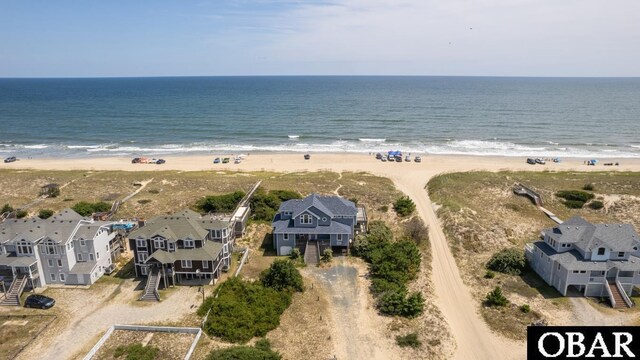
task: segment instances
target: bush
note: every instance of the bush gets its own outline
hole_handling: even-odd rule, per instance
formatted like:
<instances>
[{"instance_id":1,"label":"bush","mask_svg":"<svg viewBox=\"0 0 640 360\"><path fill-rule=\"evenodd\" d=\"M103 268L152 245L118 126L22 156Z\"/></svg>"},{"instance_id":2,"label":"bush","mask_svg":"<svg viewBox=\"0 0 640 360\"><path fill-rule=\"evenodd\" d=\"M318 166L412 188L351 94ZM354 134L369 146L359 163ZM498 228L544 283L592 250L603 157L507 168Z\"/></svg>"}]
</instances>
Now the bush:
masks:
<instances>
[{"instance_id":1,"label":"bush","mask_svg":"<svg viewBox=\"0 0 640 360\"><path fill-rule=\"evenodd\" d=\"M487 264L488 269L511 275L518 275L526 268L527 264L523 251L516 248L505 248L494 254Z\"/></svg>"},{"instance_id":2,"label":"bush","mask_svg":"<svg viewBox=\"0 0 640 360\"><path fill-rule=\"evenodd\" d=\"M41 219L47 219L53 215L54 213L54 211L49 209L41 209L38 214L38 217Z\"/></svg>"},{"instance_id":3,"label":"bush","mask_svg":"<svg viewBox=\"0 0 640 360\"><path fill-rule=\"evenodd\" d=\"M522 311L521 312L525 313L529 313L531 310L530 305L526 304L524 304L518 308Z\"/></svg>"},{"instance_id":4,"label":"bush","mask_svg":"<svg viewBox=\"0 0 640 360\"><path fill-rule=\"evenodd\" d=\"M28 216L28 212L25 210L17 210L15 213L16 218L20 219Z\"/></svg>"},{"instance_id":5,"label":"bush","mask_svg":"<svg viewBox=\"0 0 640 360\"><path fill-rule=\"evenodd\" d=\"M399 216L407 216L411 214L415 211L415 205L413 201L407 196L403 196L399 198L398 198L394 204L394 209Z\"/></svg>"},{"instance_id":6,"label":"bush","mask_svg":"<svg viewBox=\"0 0 640 360\"><path fill-rule=\"evenodd\" d=\"M82 201L75 204L72 208L73 210L82 216L89 216L95 213L102 212L106 212L111 209L111 205L105 202L101 202L91 203Z\"/></svg>"},{"instance_id":7,"label":"bush","mask_svg":"<svg viewBox=\"0 0 640 360\"><path fill-rule=\"evenodd\" d=\"M604 203L603 202L598 200L594 200L588 204L589 208L593 209L594 210L598 210L603 208L604 207Z\"/></svg>"},{"instance_id":8,"label":"bush","mask_svg":"<svg viewBox=\"0 0 640 360\"><path fill-rule=\"evenodd\" d=\"M272 221L282 202L294 199L299 199L303 197L298 192L289 190L271 190L267 193L263 188L259 188L254 194L251 199L252 217L253 220L262 221Z\"/></svg>"},{"instance_id":9,"label":"bush","mask_svg":"<svg viewBox=\"0 0 640 360\"><path fill-rule=\"evenodd\" d=\"M331 248L328 248L324 250L321 256L321 262L326 263L330 263L333 259L333 252Z\"/></svg>"},{"instance_id":10,"label":"bush","mask_svg":"<svg viewBox=\"0 0 640 360\"><path fill-rule=\"evenodd\" d=\"M220 195L211 196L207 196L203 198L196 202L196 207L199 211L207 213L228 212L232 212L236 208L239 203L244 197L245 193L241 191L236 191L236 192Z\"/></svg>"},{"instance_id":11,"label":"bush","mask_svg":"<svg viewBox=\"0 0 640 360\"><path fill-rule=\"evenodd\" d=\"M592 193L584 192L586 191L572 190L566 190L564 191L558 191L555 195L566 200L575 201L580 201L584 203L585 203L590 200L591 200L595 197Z\"/></svg>"},{"instance_id":12,"label":"bush","mask_svg":"<svg viewBox=\"0 0 640 360\"><path fill-rule=\"evenodd\" d=\"M577 200L566 200L565 202L564 200L564 204L567 208L574 209L580 209L584 207L585 202Z\"/></svg>"},{"instance_id":13,"label":"bush","mask_svg":"<svg viewBox=\"0 0 640 360\"><path fill-rule=\"evenodd\" d=\"M389 281L383 278L371 278L371 289L372 293L376 296L391 292L406 292L407 290L405 285L401 283Z\"/></svg>"},{"instance_id":14,"label":"bush","mask_svg":"<svg viewBox=\"0 0 640 360\"><path fill-rule=\"evenodd\" d=\"M387 243L383 246L372 251L371 256L371 264L370 269L372 277L382 278L392 282L398 282L404 284L414 279L418 272L421 262L421 257L420 252L415 243L407 240L403 240L395 243Z\"/></svg>"},{"instance_id":15,"label":"bush","mask_svg":"<svg viewBox=\"0 0 640 360\"><path fill-rule=\"evenodd\" d=\"M287 291L295 291L302 292L304 289L303 280L301 275L294 263L287 259L276 259L270 266L269 268L263 271L260 275L260 281L263 286L280 291L284 290Z\"/></svg>"},{"instance_id":16,"label":"bush","mask_svg":"<svg viewBox=\"0 0 640 360\"><path fill-rule=\"evenodd\" d=\"M150 189L148 192L152 194L159 194L160 192L160 190L158 189Z\"/></svg>"},{"instance_id":17,"label":"bush","mask_svg":"<svg viewBox=\"0 0 640 360\"><path fill-rule=\"evenodd\" d=\"M387 315L400 316L411 318L420 315L424 309L424 303L425 301L421 293L415 292L407 296L406 292L402 291L395 291L393 292L388 292L379 297L377 304L380 312Z\"/></svg>"},{"instance_id":18,"label":"bush","mask_svg":"<svg viewBox=\"0 0 640 360\"><path fill-rule=\"evenodd\" d=\"M428 227L424 225L424 222L418 217L414 217L404 225L404 232L405 236L413 241L419 245L424 241L428 241L429 234L428 233Z\"/></svg>"},{"instance_id":19,"label":"bush","mask_svg":"<svg viewBox=\"0 0 640 360\"><path fill-rule=\"evenodd\" d=\"M593 183L587 183L589 184L585 184L582 189L586 191L594 191L595 187Z\"/></svg>"},{"instance_id":20,"label":"bush","mask_svg":"<svg viewBox=\"0 0 640 360\"><path fill-rule=\"evenodd\" d=\"M277 291L271 288L263 286L259 283L248 282L237 278L231 278L220 285L217 298L213 297L208 298L198 312L200 315L207 312L209 304L211 310L203 328L207 334L219 337L229 342L244 343L257 336L262 337L279 325L280 316L291 303L291 294L286 291Z\"/></svg>"},{"instance_id":21,"label":"bush","mask_svg":"<svg viewBox=\"0 0 640 360\"><path fill-rule=\"evenodd\" d=\"M299 260L301 257L301 253L299 249L298 248L294 248L291 252L289 256L290 259L294 261L297 260Z\"/></svg>"},{"instance_id":22,"label":"bush","mask_svg":"<svg viewBox=\"0 0 640 360\"><path fill-rule=\"evenodd\" d=\"M3 214L9 212L9 213L14 211L14 209L11 205L7 204L5 204L0 210L0 214Z\"/></svg>"},{"instance_id":23,"label":"bush","mask_svg":"<svg viewBox=\"0 0 640 360\"><path fill-rule=\"evenodd\" d=\"M382 212L386 212L384 213L388 212L389 208L388 205L384 205L382 206L378 209L378 210Z\"/></svg>"},{"instance_id":24,"label":"bush","mask_svg":"<svg viewBox=\"0 0 640 360\"><path fill-rule=\"evenodd\" d=\"M496 285L496 288L492 291L488 293L485 299L485 304L486 306L495 307L499 307L506 306L508 303L508 299L504 296L500 287Z\"/></svg>"},{"instance_id":25,"label":"bush","mask_svg":"<svg viewBox=\"0 0 640 360\"><path fill-rule=\"evenodd\" d=\"M352 202L356 205L358 204L358 199L356 198L351 198L348 200Z\"/></svg>"},{"instance_id":26,"label":"bush","mask_svg":"<svg viewBox=\"0 0 640 360\"><path fill-rule=\"evenodd\" d=\"M495 273L493 271L489 270L487 270L484 276L484 278L488 279L492 279L495 278Z\"/></svg>"},{"instance_id":27,"label":"bush","mask_svg":"<svg viewBox=\"0 0 640 360\"><path fill-rule=\"evenodd\" d=\"M55 198L59 196L60 194L60 189L57 187L50 187L52 188L48 188L46 195L47 197L51 198Z\"/></svg>"},{"instance_id":28,"label":"bush","mask_svg":"<svg viewBox=\"0 0 640 360\"><path fill-rule=\"evenodd\" d=\"M400 335L396 336L396 342L398 346L403 347L407 347L418 348L423 344L419 341L417 333L409 333L409 334L402 336Z\"/></svg>"},{"instance_id":29,"label":"bush","mask_svg":"<svg viewBox=\"0 0 640 360\"><path fill-rule=\"evenodd\" d=\"M125 360L154 360L158 355L159 349L153 346L144 346L140 343L135 343L130 345L124 346L119 346L115 349L114 353L114 357L119 358L124 355L126 355Z\"/></svg>"},{"instance_id":30,"label":"bush","mask_svg":"<svg viewBox=\"0 0 640 360\"><path fill-rule=\"evenodd\" d=\"M370 222L367 234L357 236L352 247L353 254L364 259L366 262L371 262L370 254L373 250L393 240L393 235L390 228L383 222L378 220Z\"/></svg>"},{"instance_id":31,"label":"bush","mask_svg":"<svg viewBox=\"0 0 640 360\"><path fill-rule=\"evenodd\" d=\"M281 355L271 349L271 345L268 340L263 338L256 342L255 346L236 346L212 351L206 359L209 360L278 360L282 359Z\"/></svg>"},{"instance_id":32,"label":"bush","mask_svg":"<svg viewBox=\"0 0 640 360\"><path fill-rule=\"evenodd\" d=\"M141 199L137 201L139 204L144 205L149 203L153 201L149 199Z\"/></svg>"}]
</instances>

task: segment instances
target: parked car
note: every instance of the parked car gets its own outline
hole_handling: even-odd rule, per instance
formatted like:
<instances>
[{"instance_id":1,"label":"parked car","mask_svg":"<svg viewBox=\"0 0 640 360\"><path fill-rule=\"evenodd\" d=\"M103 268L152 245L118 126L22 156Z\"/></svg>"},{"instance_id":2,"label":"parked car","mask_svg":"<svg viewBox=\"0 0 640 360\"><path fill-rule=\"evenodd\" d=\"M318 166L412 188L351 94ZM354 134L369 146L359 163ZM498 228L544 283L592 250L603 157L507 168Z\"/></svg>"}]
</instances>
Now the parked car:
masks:
<instances>
[{"instance_id":1,"label":"parked car","mask_svg":"<svg viewBox=\"0 0 640 360\"><path fill-rule=\"evenodd\" d=\"M304 157L305 160L309 160L310 158L310 154L305 154Z\"/></svg>"},{"instance_id":2,"label":"parked car","mask_svg":"<svg viewBox=\"0 0 640 360\"><path fill-rule=\"evenodd\" d=\"M406 156L404 161L407 162L411 162L411 159L409 155Z\"/></svg>"},{"instance_id":3,"label":"parked car","mask_svg":"<svg viewBox=\"0 0 640 360\"><path fill-rule=\"evenodd\" d=\"M241 162L241 158L237 157L234 159L234 163L236 164L240 164Z\"/></svg>"},{"instance_id":4,"label":"parked car","mask_svg":"<svg viewBox=\"0 0 640 360\"><path fill-rule=\"evenodd\" d=\"M55 300L49 297L42 295L38 294L34 294L28 296L25 302L24 306L28 308L32 308L49 309L55 305Z\"/></svg>"},{"instance_id":5,"label":"parked car","mask_svg":"<svg viewBox=\"0 0 640 360\"><path fill-rule=\"evenodd\" d=\"M536 163L535 159L531 158L527 158L526 162L529 164L533 165L537 164Z\"/></svg>"},{"instance_id":6,"label":"parked car","mask_svg":"<svg viewBox=\"0 0 640 360\"><path fill-rule=\"evenodd\" d=\"M421 157L419 156L415 156L415 157L414 161L419 163L420 161L421 163Z\"/></svg>"},{"instance_id":7,"label":"parked car","mask_svg":"<svg viewBox=\"0 0 640 360\"><path fill-rule=\"evenodd\" d=\"M402 162L403 160L401 155L397 155L396 157L395 155L395 161L398 162Z\"/></svg>"},{"instance_id":8,"label":"parked car","mask_svg":"<svg viewBox=\"0 0 640 360\"><path fill-rule=\"evenodd\" d=\"M5 163L9 163L17 161L17 158L14 156L10 156L12 157L5 158L4 161Z\"/></svg>"},{"instance_id":9,"label":"parked car","mask_svg":"<svg viewBox=\"0 0 640 360\"><path fill-rule=\"evenodd\" d=\"M376 159L380 160L381 159L383 158L382 154L380 153L376 153Z\"/></svg>"},{"instance_id":10,"label":"parked car","mask_svg":"<svg viewBox=\"0 0 640 360\"><path fill-rule=\"evenodd\" d=\"M214 159L213 163L216 164L220 163L221 161L222 160L218 157Z\"/></svg>"},{"instance_id":11,"label":"parked car","mask_svg":"<svg viewBox=\"0 0 640 360\"><path fill-rule=\"evenodd\" d=\"M395 161L395 157L391 155L388 155L387 158L387 160L391 162Z\"/></svg>"},{"instance_id":12,"label":"parked car","mask_svg":"<svg viewBox=\"0 0 640 360\"><path fill-rule=\"evenodd\" d=\"M536 158L535 161L538 164L542 164L542 165L546 164L546 161L542 158Z\"/></svg>"},{"instance_id":13,"label":"parked car","mask_svg":"<svg viewBox=\"0 0 640 360\"><path fill-rule=\"evenodd\" d=\"M158 164L163 164L167 162L163 159L157 159L155 163Z\"/></svg>"},{"instance_id":14,"label":"parked car","mask_svg":"<svg viewBox=\"0 0 640 360\"><path fill-rule=\"evenodd\" d=\"M227 157L223 159L222 162L224 164L229 163L230 159L230 158Z\"/></svg>"},{"instance_id":15,"label":"parked car","mask_svg":"<svg viewBox=\"0 0 640 360\"><path fill-rule=\"evenodd\" d=\"M382 157L381 160L383 162L387 162L388 161L386 157Z\"/></svg>"}]
</instances>

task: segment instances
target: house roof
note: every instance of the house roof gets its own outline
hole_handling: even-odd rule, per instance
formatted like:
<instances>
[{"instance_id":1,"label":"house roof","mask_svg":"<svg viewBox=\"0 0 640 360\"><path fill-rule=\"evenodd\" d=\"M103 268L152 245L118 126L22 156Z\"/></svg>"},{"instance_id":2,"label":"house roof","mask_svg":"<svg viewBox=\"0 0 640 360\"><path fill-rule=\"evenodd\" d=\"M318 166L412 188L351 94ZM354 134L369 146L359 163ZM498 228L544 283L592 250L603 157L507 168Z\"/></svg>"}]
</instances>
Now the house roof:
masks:
<instances>
[{"instance_id":1,"label":"house roof","mask_svg":"<svg viewBox=\"0 0 640 360\"><path fill-rule=\"evenodd\" d=\"M533 245L543 252L553 260L558 262L565 268L569 270L603 271L616 267L623 271L636 271L640 270L640 258L631 255L628 260L617 260L599 261L585 260L577 250L572 250L560 253L556 252L553 248L543 241L538 241L533 243Z\"/></svg>"},{"instance_id":2,"label":"house roof","mask_svg":"<svg viewBox=\"0 0 640 360\"><path fill-rule=\"evenodd\" d=\"M97 262L95 261L88 261L86 262L77 262L69 272L69 274L89 274L93 271L97 264Z\"/></svg>"},{"instance_id":3,"label":"house roof","mask_svg":"<svg viewBox=\"0 0 640 360\"><path fill-rule=\"evenodd\" d=\"M607 247L612 251L621 251L628 252L635 251L640 245L640 238L631 224L592 224L580 217L576 216L553 228L543 230L552 239L560 243L571 243L585 251L591 251L603 246Z\"/></svg>"},{"instance_id":4,"label":"house roof","mask_svg":"<svg viewBox=\"0 0 640 360\"><path fill-rule=\"evenodd\" d=\"M164 250L157 250L149 256L147 260L152 259L164 264L171 263L182 260L193 260L197 261L206 260L213 260L218 257L223 248L223 244L212 241L207 241L203 247L188 249L177 249L173 252L169 252Z\"/></svg>"},{"instance_id":5,"label":"house roof","mask_svg":"<svg viewBox=\"0 0 640 360\"><path fill-rule=\"evenodd\" d=\"M291 212L293 217L296 217L310 208L314 207L331 217L338 216L357 216L357 210L355 204L338 196L321 196L317 194L312 194L303 199L294 199L284 202L280 205L279 212Z\"/></svg>"},{"instance_id":6,"label":"house roof","mask_svg":"<svg viewBox=\"0 0 640 360\"><path fill-rule=\"evenodd\" d=\"M284 233L295 234L299 233L310 234L351 234L351 227L336 221L331 221L329 225L312 227L295 227L294 224L293 219L286 219L284 220L280 219L280 214L277 214L272 224L274 233Z\"/></svg>"},{"instance_id":7,"label":"house roof","mask_svg":"<svg viewBox=\"0 0 640 360\"><path fill-rule=\"evenodd\" d=\"M33 264L38 260L33 256L17 256L10 254L0 254L0 265L7 266L13 266L24 267L29 266Z\"/></svg>"},{"instance_id":8,"label":"house roof","mask_svg":"<svg viewBox=\"0 0 640 360\"><path fill-rule=\"evenodd\" d=\"M185 239L202 240L206 238L208 231L205 227L205 224L198 214L190 210L183 210L172 215L160 216L153 218L145 223L145 226L135 230L128 236L131 238L150 238L159 235L168 240L174 242L180 239Z\"/></svg>"}]
</instances>

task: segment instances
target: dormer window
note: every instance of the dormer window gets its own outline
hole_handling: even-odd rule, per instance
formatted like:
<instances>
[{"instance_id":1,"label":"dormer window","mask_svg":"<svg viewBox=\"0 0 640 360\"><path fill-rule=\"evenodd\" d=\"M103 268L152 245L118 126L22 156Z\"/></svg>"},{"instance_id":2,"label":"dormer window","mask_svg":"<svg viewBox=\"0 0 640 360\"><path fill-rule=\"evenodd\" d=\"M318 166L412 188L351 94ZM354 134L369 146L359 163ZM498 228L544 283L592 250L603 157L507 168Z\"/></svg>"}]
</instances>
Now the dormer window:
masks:
<instances>
[{"instance_id":1,"label":"dormer window","mask_svg":"<svg viewBox=\"0 0 640 360\"><path fill-rule=\"evenodd\" d=\"M17 252L18 254L25 255L29 255L33 254L33 251L30 243L25 240L16 243Z\"/></svg>"},{"instance_id":2,"label":"dormer window","mask_svg":"<svg viewBox=\"0 0 640 360\"><path fill-rule=\"evenodd\" d=\"M599 248L598 247L597 254L597 255L601 256L606 254L605 253L606 249L603 247Z\"/></svg>"},{"instance_id":3,"label":"dormer window","mask_svg":"<svg viewBox=\"0 0 640 360\"><path fill-rule=\"evenodd\" d=\"M164 249L165 247L164 241L156 239L155 241L154 239L154 244L155 248L160 249Z\"/></svg>"},{"instance_id":4,"label":"dormer window","mask_svg":"<svg viewBox=\"0 0 640 360\"><path fill-rule=\"evenodd\" d=\"M183 243L185 248L193 248L194 246L194 240L184 240Z\"/></svg>"},{"instance_id":5,"label":"dormer window","mask_svg":"<svg viewBox=\"0 0 640 360\"><path fill-rule=\"evenodd\" d=\"M310 224L312 223L312 219L311 215L307 214L303 214L300 219L300 223L303 224Z\"/></svg>"},{"instance_id":6,"label":"dormer window","mask_svg":"<svg viewBox=\"0 0 640 360\"><path fill-rule=\"evenodd\" d=\"M618 252L618 257L624 257L625 255L625 253L623 252Z\"/></svg>"}]
</instances>

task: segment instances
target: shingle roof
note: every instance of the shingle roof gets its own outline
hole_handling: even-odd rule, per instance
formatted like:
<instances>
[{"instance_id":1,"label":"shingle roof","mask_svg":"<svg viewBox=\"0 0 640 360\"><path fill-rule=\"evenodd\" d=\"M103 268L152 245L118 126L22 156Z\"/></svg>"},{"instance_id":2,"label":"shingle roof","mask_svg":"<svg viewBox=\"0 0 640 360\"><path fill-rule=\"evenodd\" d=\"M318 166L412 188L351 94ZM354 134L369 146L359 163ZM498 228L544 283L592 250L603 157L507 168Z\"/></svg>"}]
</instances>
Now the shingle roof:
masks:
<instances>
[{"instance_id":1,"label":"shingle roof","mask_svg":"<svg viewBox=\"0 0 640 360\"><path fill-rule=\"evenodd\" d=\"M577 250L571 250L566 252L558 253L550 246L546 243L542 241L533 242L533 245L543 252L553 260L559 263L565 268L569 270L603 271L606 271L612 267L616 267L623 271L640 271L640 258L631 255L628 260L619 260L597 261L585 260Z\"/></svg>"},{"instance_id":2,"label":"shingle roof","mask_svg":"<svg viewBox=\"0 0 640 360\"><path fill-rule=\"evenodd\" d=\"M313 227L294 227L293 219L281 220L279 213L271 224L274 228L274 233L288 233L293 234L297 233L312 234L351 234L351 227L336 221L331 221L330 225Z\"/></svg>"},{"instance_id":3,"label":"shingle roof","mask_svg":"<svg viewBox=\"0 0 640 360\"><path fill-rule=\"evenodd\" d=\"M551 238L560 243L571 243L585 251L591 251L601 246L605 246L611 249L611 251L622 251L627 252L636 251L632 248L640 246L640 239L633 227L629 224L592 224L580 217L576 216L553 228L543 230Z\"/></svg>"},{"instance_id":4,"label":"shingle roof","mask_svg":"<svg viewBox=\"0 0 640 360\"><path fill-rule=\"evenodd\" d=\"M163 264L171 263L182 260L193 260L197 261L206 260L215 260L223 249L223 244L212 241L207 241L202 248L184 249L177 249L173 252L169 252L164 250L158 250L151 254L147 260L154 259Z\"/></svg>"},{"instance_id":5,"label":"shingle roof","mask_svg":"<svg viewBox=\"0 0 640 360\"><path fill-rule=\"evenodd\" d=\"M145 223L145 226L135 230L128 236L131 238L150 238L159 235L170 241L175 241L188 238L195 240L204 240L209 232L205 229L203 221L198 214L190 210L184 210L172 215L160 216L153 218Z\"/></svg>"},{"instance_id":6,"label":"shingle roof","mask_svg":"<svg viewBox=\"0 0 640 360\"><path fill-rule=\"evenodd\" d=\"M317 194L312 194L303 199L295 199L284 202L280 205L279 212L291 212L294 218L311 207L314 207L331 217L338 216L357 216L357 210L355 204L338 196L321 196Z\"/></svg>"}]
</instances>

